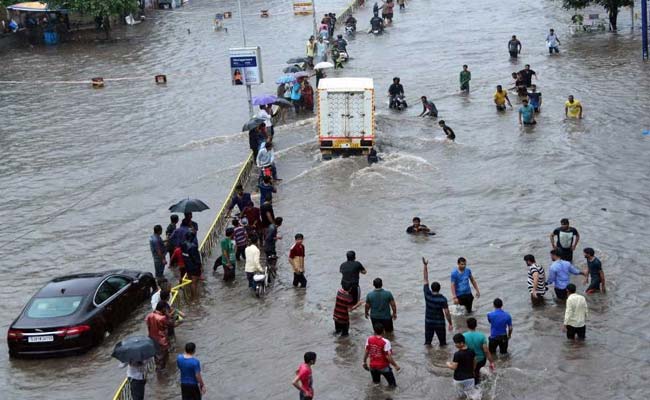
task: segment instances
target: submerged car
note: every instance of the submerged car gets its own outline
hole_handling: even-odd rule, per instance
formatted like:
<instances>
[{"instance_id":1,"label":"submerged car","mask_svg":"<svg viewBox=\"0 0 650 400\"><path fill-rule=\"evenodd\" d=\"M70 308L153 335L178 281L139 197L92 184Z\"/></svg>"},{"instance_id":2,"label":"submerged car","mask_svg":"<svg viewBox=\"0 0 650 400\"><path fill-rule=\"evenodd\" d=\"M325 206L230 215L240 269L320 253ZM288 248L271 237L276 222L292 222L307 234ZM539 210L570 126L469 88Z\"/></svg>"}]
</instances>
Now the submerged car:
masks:
<instances>
[{"instance_id":1,"label":"submerged car","mask_svg":"<svg viewBox=\"0 0 650 400\"><path fill-rule=\"evenodd\" d=\"M150 298L156 285L152 274L129 270L114 270L101 273L85 273L58 277L49 282L32 297L21 313L9 327L7 338L9 353L11 357L38 356L50 356L82 352L101 342L105 336L106 332L110 332L144 301Z\"/></svg>"}]
</instances>

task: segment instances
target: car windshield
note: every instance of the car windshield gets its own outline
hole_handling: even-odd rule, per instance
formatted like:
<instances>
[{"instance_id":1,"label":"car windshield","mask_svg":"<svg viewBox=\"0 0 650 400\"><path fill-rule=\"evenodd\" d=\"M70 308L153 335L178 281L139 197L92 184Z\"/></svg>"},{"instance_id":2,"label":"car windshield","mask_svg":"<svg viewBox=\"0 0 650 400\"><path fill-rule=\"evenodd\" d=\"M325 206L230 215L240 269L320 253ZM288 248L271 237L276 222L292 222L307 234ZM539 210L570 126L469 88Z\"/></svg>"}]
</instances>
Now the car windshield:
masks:
<instances>
[{"instance_id":1,"label":"car windshield","mask_svg":"<svg viewBox=\"0 0 650 400\"><path fill-rule=\"evenodd\" d=\"M82 296L64 296L66 297L44 298L36 298L32 303L27 311L27 316L31 318L46 318L61 317L73 314L78 308L83 298Z\"/></svg>"}]
</instances>

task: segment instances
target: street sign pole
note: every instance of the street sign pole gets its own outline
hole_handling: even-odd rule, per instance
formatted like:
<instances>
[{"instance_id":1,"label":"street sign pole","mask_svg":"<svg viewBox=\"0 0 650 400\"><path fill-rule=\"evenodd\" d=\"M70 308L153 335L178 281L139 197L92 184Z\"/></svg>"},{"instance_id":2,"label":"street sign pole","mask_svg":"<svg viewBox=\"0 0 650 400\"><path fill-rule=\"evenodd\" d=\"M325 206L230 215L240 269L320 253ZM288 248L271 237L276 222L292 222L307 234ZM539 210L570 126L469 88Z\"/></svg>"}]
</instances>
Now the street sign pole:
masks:
<instances>
[{"instance_id":1,"label":"street sign pole","mask_svg":"<svg viewBox=\"0 0 650 400\"><path fill-rule=\"evenodd\" d=\"M243 47L246 47L246 41L245 30L241 6L241 0L238 0L238 10L240 22L240 26L242 37L243 43ZM251 86L247 82L246 85L247 95L249 110L249 116L252 117L254 116L254 112L252 102L252 93Z\"/></svg>"},{"instance_id":2,"label":"street sign pole","mask_svg":"<svg viewBox=\"0 0 650 400\"><path fill-rule=\"evenodd\" d=\"M315 38L318 37L319 32L318 31L317 17L316 14L315 0L312 0L312 5L313 25L313 33Z\"/></svg>"},{"instance_id":3,"label":"street sign pole","mask_svg":"<svg viewBox=\"0 0 650 400\"><path fill-rule=\"evenodd\" d=\"M648 19L647 0L641 0L641 9L642 19L641 17L642 46L643 60L648 60L649 55L648 50Z\"/></svg>"}]
</instances>

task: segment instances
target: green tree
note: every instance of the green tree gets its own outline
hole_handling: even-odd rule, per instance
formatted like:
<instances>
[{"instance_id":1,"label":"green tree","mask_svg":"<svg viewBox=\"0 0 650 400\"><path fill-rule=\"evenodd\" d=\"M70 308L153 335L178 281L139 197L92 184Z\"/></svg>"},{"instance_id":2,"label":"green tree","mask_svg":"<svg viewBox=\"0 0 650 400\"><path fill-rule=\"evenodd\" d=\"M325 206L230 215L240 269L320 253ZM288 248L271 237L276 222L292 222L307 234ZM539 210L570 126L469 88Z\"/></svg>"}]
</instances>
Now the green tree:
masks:
<instances>
[{"instance_id":1,"label":"green tree","mask_svg":"<svg viewBox=\"0 0 650 400\"><path fill-rule=\"evenodd\" d=\"M48 0L49 6L54 7L58 6L72 11L76 11L86 15L97 17L102 19L103 25L107 39L110 38L110 28L111 30L109 16L124 16L137 10L138 6L138 0Z\"/></svg>"},{"instance_id":2,"label":"green tree","mask_svg":"<svg viewBox=\"0 0 650 400\"><path fill-rule=\"evenodd\" d=\"M621 7L628 7L634 4L634 0L563 0L563 7L567 9L582 9L591 4L596 4L604 7L608 14L611 29L615 31L617 30L617 16Z\"/></svg>"}]
</instances>

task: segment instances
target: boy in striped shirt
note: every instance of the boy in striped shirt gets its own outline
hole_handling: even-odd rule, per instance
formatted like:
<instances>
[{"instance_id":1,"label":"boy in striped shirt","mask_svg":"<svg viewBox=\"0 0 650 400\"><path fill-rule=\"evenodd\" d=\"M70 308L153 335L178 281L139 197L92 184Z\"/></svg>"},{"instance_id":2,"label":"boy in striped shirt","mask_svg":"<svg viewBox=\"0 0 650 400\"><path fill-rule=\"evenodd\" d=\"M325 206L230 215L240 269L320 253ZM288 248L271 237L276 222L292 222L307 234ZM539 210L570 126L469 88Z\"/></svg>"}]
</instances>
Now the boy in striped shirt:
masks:
<instances>
[{"instance_id":1,"label":"boy in striped shirt","mask_svg":"<svg viewBox=\"0 0 650 400\"><path fill-rule=\"evenodd\" d=\"M333 316L335 327L334 335L341 334L341 337L347 337L349 334L349 312L355 309L359 305L355 305L353 298L350 292L351 284L345 282L337 293Z\"/></svg>"},{"instance_id":2,"label":"boy in striped shirt","mask_svg":"<svg viewBox=\"0 0 650 400\"><path fill-rule=\"evenodd\" d=\"M240 262L240 259L246 260L245 250L247 246L247 240L248 242L247 233L245 227L241 226L239 220L233 218L232 224L234 228L234 232L233 236L236 244L236 260Z\"/></svg>"}]
</instances>

